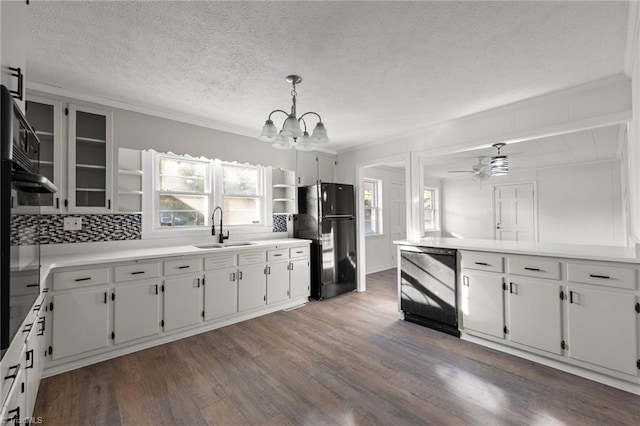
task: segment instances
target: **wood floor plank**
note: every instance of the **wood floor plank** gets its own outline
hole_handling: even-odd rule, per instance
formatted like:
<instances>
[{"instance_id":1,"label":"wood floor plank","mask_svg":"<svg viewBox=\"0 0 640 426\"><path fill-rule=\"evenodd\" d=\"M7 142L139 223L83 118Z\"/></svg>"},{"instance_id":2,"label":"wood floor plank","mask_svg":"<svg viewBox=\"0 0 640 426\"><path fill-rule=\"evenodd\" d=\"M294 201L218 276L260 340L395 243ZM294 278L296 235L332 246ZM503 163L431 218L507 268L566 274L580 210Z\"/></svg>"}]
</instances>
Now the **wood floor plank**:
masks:
<instances>
[{"instance_id":1,"label":"wood floor plank","mask_svg":"<svg viewBox=\"0 0 640 426\"><path fill-rule=\"evenodd\" d=\"M52 377L42 381L34 416L41 416L44 425L178 425L414 425L418 424L475 425L481 424L566 425L640 425L640 397L554 369L470 343L399 319L397 308L397 271L393 269L368 275L366 293L351 293L327 300L310 302L304 307L287 312L282 311Z\"/></svg>"}]
</instances>

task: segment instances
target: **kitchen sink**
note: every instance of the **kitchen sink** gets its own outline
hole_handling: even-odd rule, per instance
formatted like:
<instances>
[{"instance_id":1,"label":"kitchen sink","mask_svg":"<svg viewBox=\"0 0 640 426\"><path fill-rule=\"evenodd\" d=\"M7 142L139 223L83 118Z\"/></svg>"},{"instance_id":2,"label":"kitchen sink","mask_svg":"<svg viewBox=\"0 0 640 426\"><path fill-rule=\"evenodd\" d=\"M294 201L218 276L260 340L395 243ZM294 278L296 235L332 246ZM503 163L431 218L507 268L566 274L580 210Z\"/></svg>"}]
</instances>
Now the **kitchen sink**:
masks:
<instances>
[{"instance_id":1,"label":"kitchen sink","mask_svg":"<svg viewBox=\"0 0 640 426\"><path fill-rule=\"evenodd\" d=\"M221 248L232 247L247 246L255 244L256 243L248 242L236 242L232 243L222 243L224 244L216 243L198 245L193 246L200 249L208 249Z\"/></svg>"}]
</instances>

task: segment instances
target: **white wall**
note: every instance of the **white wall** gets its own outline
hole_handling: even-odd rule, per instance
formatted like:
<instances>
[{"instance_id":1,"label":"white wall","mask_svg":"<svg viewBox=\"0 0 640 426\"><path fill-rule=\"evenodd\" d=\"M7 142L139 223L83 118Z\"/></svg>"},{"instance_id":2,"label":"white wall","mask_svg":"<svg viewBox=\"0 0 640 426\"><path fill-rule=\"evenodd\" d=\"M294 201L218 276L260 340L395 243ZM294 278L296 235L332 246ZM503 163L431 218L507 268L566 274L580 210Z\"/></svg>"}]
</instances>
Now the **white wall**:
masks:
<instances>
[{"instance_id":1,"label":"white wall","mask_svg":"<svg viewBox=\"0 0 640 426\"><path fill-rule=\"evenodd\" d=\"M365 236L366 268L366 272L370 273L390 268L396 265L395 255L396 253L391 234L390 200L391 194L390 187L392 183L398 183L405 186L405 174L403 170L381 167L368 167L365 171L365 178L378 179L382 181L383 230L383 235Z\"/></svg>"},{"instance_id":2,"label":"white wall","mask_svg":"<svg viewBox=\"0 0 640 426\"><path fill-rule=\"evenodd\" d=\"M630 236L640 242L640 42L636 33L635 38L635 44L631 53L633 59L632 76L632 89L633 119L629 122L627 167L628 179L628 189L629 193L628 202L628 217ZM629 6L634 6L636 10L636 16L640 15L638 11L640 8L637 4ZM640 21L640 16L636 18Z\"/></svg>"},{"instance_id":3,"label":"white wall","mask_svg":"<svg viewBox=\"0 0 640 426\"><path fill-rule=\"evenodd\" d=\"M622 208L621 165L619 161L606 161L526 171L512 172L508 176L493 178L480 184L469 178L448 179L443 181L443 222L445 235L469 238L493 239L493 185L526 182L536 182L536 188L539 242L580 244L626 245L626 237L624 230Z\"/></svg>"}]
</instances>

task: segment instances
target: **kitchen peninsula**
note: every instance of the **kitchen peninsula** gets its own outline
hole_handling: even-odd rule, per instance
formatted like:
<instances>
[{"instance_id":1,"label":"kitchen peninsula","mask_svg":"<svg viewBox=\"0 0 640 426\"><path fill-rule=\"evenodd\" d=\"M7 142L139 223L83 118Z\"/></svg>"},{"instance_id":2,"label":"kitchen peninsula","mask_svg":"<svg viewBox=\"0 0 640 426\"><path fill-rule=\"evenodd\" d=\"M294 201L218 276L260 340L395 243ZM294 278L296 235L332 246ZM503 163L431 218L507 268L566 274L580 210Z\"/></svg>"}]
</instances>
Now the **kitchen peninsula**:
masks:
<instances>
[{"instance_id":1,"label":"kitchen peninsula","mask_svg":"<svg viewBox=\"0 0 640 426\"><path fill-rule=\"evenodd\" d=\"M456 253L455 288L451 290L462 339L503 351L635 393L640 394L639 326L640 316L638 277L640 266L636 248L447 238L434 238L411 241L405 240L397 241L399 308L404 319L405 313L402 304L403 295L413 291L412 298L416 298L415 289L422 286L411 284L425 279L415 275L439 276L440 263L434 261L433 249ZM440 286L437 292L426 287L422 296L427 304L446 300L447 287ZM424 255L426 262L421 262L417 256Z\"/></svg>"}]
</instances>

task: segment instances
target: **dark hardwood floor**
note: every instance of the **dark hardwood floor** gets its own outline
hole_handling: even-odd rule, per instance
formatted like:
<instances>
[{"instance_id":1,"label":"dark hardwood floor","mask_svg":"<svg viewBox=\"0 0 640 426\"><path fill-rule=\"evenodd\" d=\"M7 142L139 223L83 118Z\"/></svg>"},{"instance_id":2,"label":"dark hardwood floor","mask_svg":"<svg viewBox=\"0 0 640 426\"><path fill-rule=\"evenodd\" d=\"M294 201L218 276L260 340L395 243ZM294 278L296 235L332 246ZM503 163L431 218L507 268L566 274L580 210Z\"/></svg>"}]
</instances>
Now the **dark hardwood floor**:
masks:
<instances>
[{"instance_id":1,"label":"dark hardwood floor","mask_svg":"<svg viewBox=\"0 0 640 426\"><path fill-rule=\"evenodd\" d=\"M556 424L587 425L640 424L640 397L525 360L478 346L398 319L394 269L369 275L366 293L352 293L287 312L279 312L42 380L34 416L41 416L44 424L77 425L104 424L150 425L205 424L244 425L336 425L511 424L544 425Z\"/></svg>"}]
</instances>

